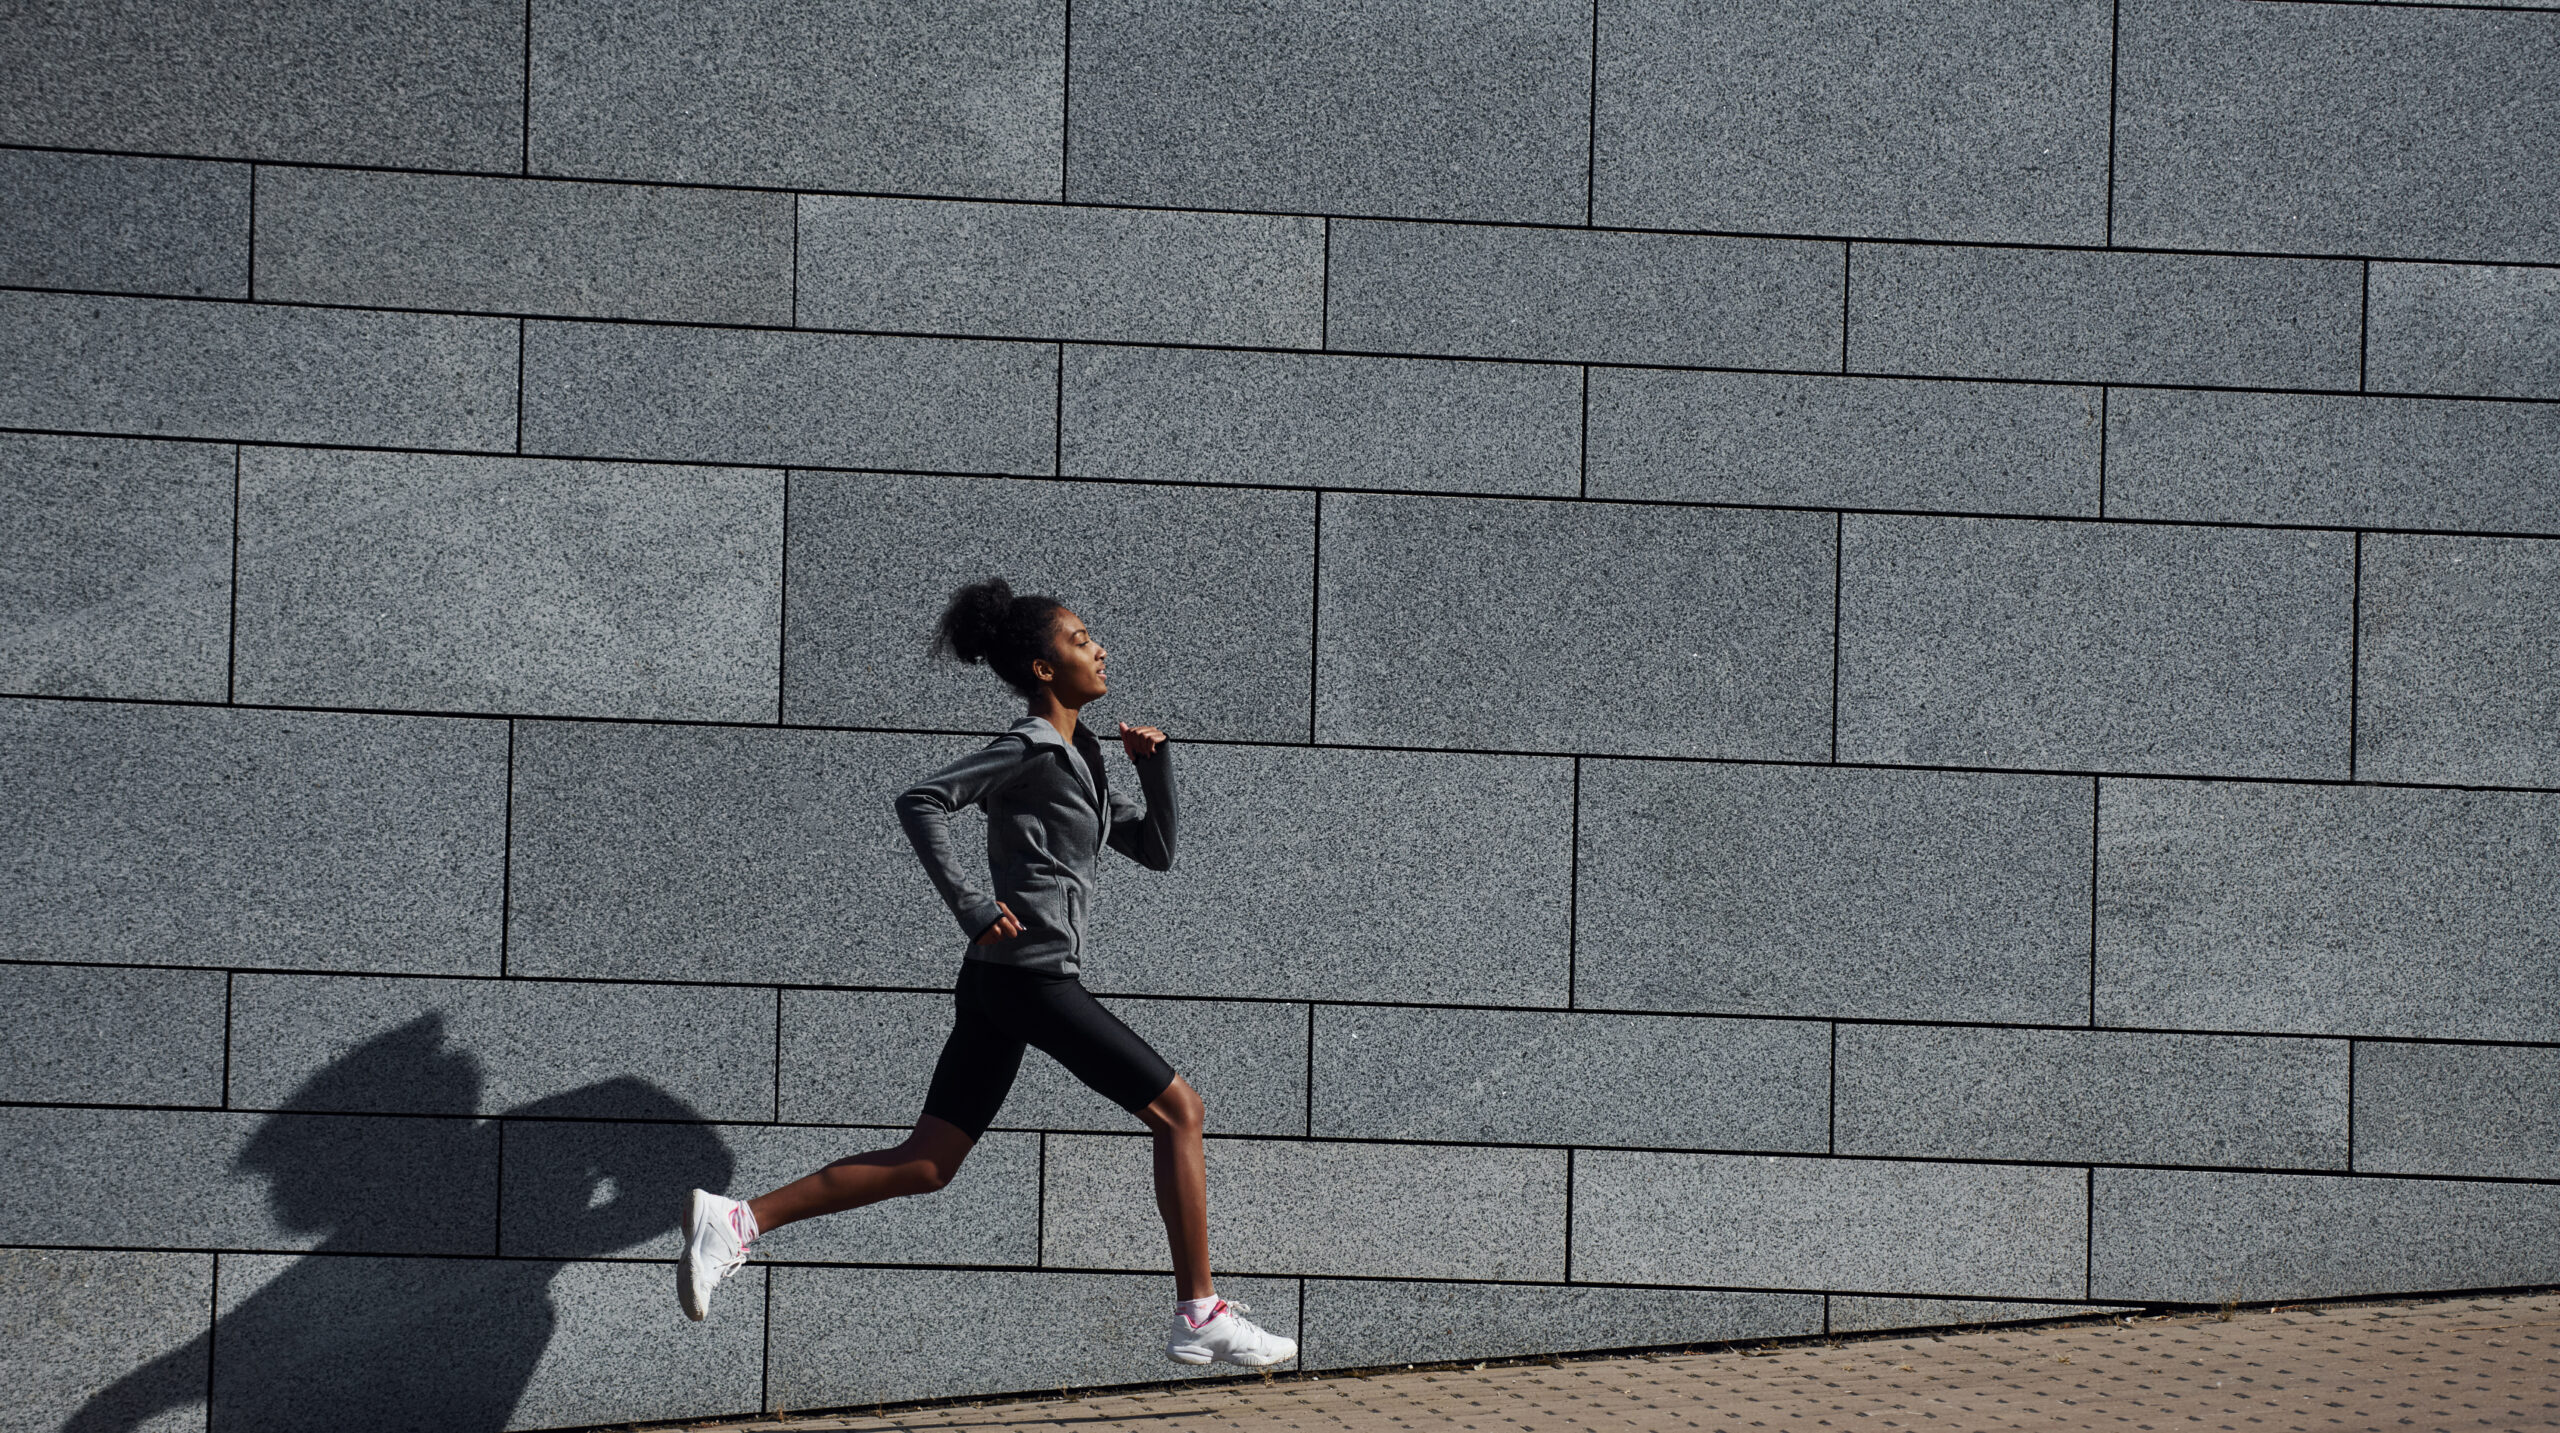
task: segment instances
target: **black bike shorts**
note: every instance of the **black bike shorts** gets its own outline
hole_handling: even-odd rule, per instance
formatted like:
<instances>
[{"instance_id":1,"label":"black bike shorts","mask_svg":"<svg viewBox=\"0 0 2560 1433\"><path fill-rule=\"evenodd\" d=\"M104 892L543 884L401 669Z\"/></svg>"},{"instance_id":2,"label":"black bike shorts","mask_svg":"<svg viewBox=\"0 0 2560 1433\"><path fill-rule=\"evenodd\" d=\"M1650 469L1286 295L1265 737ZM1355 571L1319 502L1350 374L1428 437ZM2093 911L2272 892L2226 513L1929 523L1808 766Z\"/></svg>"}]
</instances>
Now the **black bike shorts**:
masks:
<instances>
[{"instance_id":1,"label":"black bike shorts","mask_svg":"<svg viewBox=\"0 0 2560 1433\"><path fill-rule=\"evenodd\" d=\"M1043 1050L1084 1083L1131 1112L1143 1110L1169 1087L1176 1073L1159 1054L1086 991L1077 977L965 959L954 991L955 1023L936 1065L922 1112L961 1128L973 1141L983 1136L1012 1087L1026 1043Z\"/></svg>"}]
</instances>

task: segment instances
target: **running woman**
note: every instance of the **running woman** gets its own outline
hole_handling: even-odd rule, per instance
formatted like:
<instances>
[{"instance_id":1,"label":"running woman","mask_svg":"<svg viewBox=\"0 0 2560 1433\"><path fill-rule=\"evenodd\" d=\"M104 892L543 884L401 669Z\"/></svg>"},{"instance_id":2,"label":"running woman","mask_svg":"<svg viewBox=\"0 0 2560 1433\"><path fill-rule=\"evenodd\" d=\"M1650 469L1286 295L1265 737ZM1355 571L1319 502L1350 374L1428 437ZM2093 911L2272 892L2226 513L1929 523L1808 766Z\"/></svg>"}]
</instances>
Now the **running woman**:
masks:
<instances>
[{"instance_id":1,"label":"running woman","mask_svg":"<svg viewBox=\"0 0 2560 1433\"><path fill-rule=\"evenodd\" d=\"M1267 1366L1294 1358L1297 1344L1246 1319L1247 1307L1217 1297L1209 1268L1202 1101L1185 1079L1080 985L1079 960L1099 849L1105 844L1154 870L1170 869L1174 852L1175 804L1166 736L1158 728L1120 723L1118 735L1139 776L1142 800L1108 786L1099 741L1078 720L1079 709L1105 693L1105 651L1076 614L1050 597L1015 595L1005 581L993 578L958 589L938 625L932 650L970 664L986 664L1027 701L1028 712L1005 733L900 795L895 810L928 875L970 940L955 988L955 1020L912 1132L900 1145L847 1158L748 1202L692 1190L678 1275L680 1301L690 1319L704 1319L715 1284L742 1265L759 1234L800 1220L944 1188L997 1115L1028 1043L1137 1117L1152 1131L1155 1196L1170 1242L1178 1298L1166 1355L1177 1363ZM947 828L953 811L972 804L984 808L992 897L969 884L954 858Z\"/></svg>"}]
</instances>

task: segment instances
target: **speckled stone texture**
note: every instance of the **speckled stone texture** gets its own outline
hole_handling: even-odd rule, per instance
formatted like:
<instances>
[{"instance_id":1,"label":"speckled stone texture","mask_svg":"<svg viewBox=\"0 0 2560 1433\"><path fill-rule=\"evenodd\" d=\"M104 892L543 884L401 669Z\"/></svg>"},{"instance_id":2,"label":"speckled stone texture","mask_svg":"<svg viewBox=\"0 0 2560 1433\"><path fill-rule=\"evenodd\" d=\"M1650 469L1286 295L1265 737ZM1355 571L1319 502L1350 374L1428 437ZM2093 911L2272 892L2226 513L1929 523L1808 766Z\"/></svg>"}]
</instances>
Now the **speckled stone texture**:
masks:
<instances>
[{"instance_id":1,"label":"speckled stone texture","mask_svg":"<svg viewBox=\"0 0 2560 1433\"><path fill-rule=\"evenodd\" d=\"M223 700L227 689L235 455L230 446L24 435L0 437L0 688L25 694Z\"/></svg>"},{"instance_id":2,"label":"speckled stone texture","mask_svg":"<svg viewBox=\"0 0 2560 1433\"><path fill-rule=\"evenodd\" d=\"M2406 1044L2365 1041L2356 1045L2356 1171L2560 1180L2560 1049L2439 1044Z\"/></svg>"},{"instance_id":3,"label":"speckled stone texture","mask_svg":"<svg viewBox=\"0 0 2560 1433\"><path fill-rule=\"evenodd\" d=\"M2532 403L2114 389L2108 407L2106 516L2138 519L2533 532L2560 532L2560 407Z\"/></svg>"},{"instance_id":4,"label":"speckled stone texture","mask_svg":"<svg viewBox=\"0 0 2560 1433\"><path fill-rule=\"evenodd\" d=\"M1645 0L1600 14L1594 215L1602 225L2077 244L2099 244L2105 237L2111 8L2105 0L2062 0L2029 6L1943 8L1909 0L1798 0L1753 4Z\"/></svg>"},{"instance_id":5,"label":"speckled stone texture","mask_svg":"<svg viewBox=\"0 0 2560 1433\"><path fill-rule=\"evenodd\" d=\"M495 451L513 447L516 421L516 324L500 319L0 292L0 423L20 427L184 437Z\"/></svg>"},{"instance_id":6,"label":"speckled stone texture","mask_svg":"<svg viewBox=\"0 0 2560 1433\"><path fill-rule=\"evenodd\" d=\"M1566 1155L1560 1150L1213 1139L1207 1142L1210 1241L1220 1267L1264 1274L1556 1281L1566 1272ZM1169 1268L1165 1231L1152 1201L1149 1139L1057 1134L1048 1138L1043 1261L1051 1265L1158 1270Z\"/></svg>"},{"instance_id":7,"label":"speckled stone texture","mask_svg":"<svg viewBox=\"0 0 2560 1433\"><path fill-rule=\"evenodd\" d=\"M1085 980L1094 989L1177 995L1561 1006L1567 993L1572 774L1568 760L1470 755L1205 745L1174 754L1181 826L1175 867L1161 876L1111 857L1089 927Z\"/></svg>"},{"instance_id":8,"label":"speckled stone texture","mask_svg":"<svg viewBox=\"0 0 2560 1433\"><path fill-rule=\"evenodd\" d=\"M2560 788L2560 541L2374 534L2365 540L2362 572L2357 771L2369 780Z\"/></svg>"},{"instance_id":9,"label":"speckled stone texture","mask_svg":"<svg viewBox=\"0 0 2560 1433\"><path fill-rule=\"evenodd\" d=\"M14 60L0 76L0 143L197 153L280 161L516 172L522 145L524 12L489 0L426 0L394 7L348 6L324 0L282 0L237 11L212 9L176 0L111 0L30 10L13 30Z\"/></svg>"},{"instance_id":10,"label":"speckled stone texture","mask_svg":"<svg viewBox=\"0 0 2560 1433\"><path fill-rule=\"evenodd\" d=\"M0 701L0 861L12 877L0 887L0 953L15 959L496 974L499 959L507 732L501 723L442 719L13 701Z\"/></svg>"},{"instance_id":11,"label":"speckled stone texture","mask_svg":"<svg viewBox=\"0 0 2560 1433\"><path fill-rule=\"evenodd\" d=\"M750 1264L721 1286L714 1318L701 1326L686 1321L676 1304L670 1267L513 1260L306 1258L227 1254L222 1257L212 1405L213 1427L431 1427L492 1430L559 1426L580 1417L628 1421L694 1417L753 1406L764 1342L764 1270Z\"/></svg>"},{"instance_id":12,"label":"speckled stone texture","mask_svg":"<svg viewBox=\"0 0 2560 1433\"><path fill-rule=\"evenodd\" d=\"M2086 1019L2092 785L2085 778L1588 761L1582 762L1575 1001L1582 1006L1706 1012L2076 1024Z\"/></svg>"},{"instance_id":13,"label":"speckled stone texture","mask_svg":"<svg viewBox=\"0 0 2560 1433\"><path fill-rule=\"evenodd\" d=\"M1315 731L1319 741L1598 753L1823 760L1829 751L1835 522L1826 514L1458 500L1341 493L1324 501Z\"/></svg>"},{"instance_id":14,"label":"speckled stone texture","mask_svg":"<svg viewBox=\"0 0 2560 1433\"><path fill-rule=\"evenodd\" d=\"M485 179L287 168L263 173L257 196L256 290L261 299L390 307L636 318L683 322L782 325L791 322L793 199L787 194Z\"/></svg>"},{"instance_id":15,"label":"speckled stone texture","mask_svg":"<svg viewBox=\"0 0 2560 1433\"><path fill-rule=\"evenodd\" d=\"M216 1107L224 1101L226 974L210 971L0 964L0 1100L15 1102Z\"/></svg>"},{"instance_id":16,"label":"speckled stone texture","mask_svg":"<svg viewBox=\"0 0 2560 1433\"><path fill-rule=\"evenodd\" d=\"M936 658L927 646L951 594L965 583L1001 575L1017 593L1053 595L1081 618L1107 655L1108 694L1089 705L1081 718L1112 748L1120 721L1161 727L1173 739L1305 740L1316 499L1307 493L867 475L796 475L792 484L785 714L793 722L1002 731L1023 713L1023 700L988 669ZM1124 769L1114 783L1136 792L1135 774Z\"/></svg>"},{"instance_id":17,"label":"speckled stone texture","mask_svg":"<svg viewBox=\"0 0 2560 1433\"><path fill-rule=\"evenodd\" d=\"M482 1121L332 1115L15 1107L0 1110L0 1151L15 1174L0 1194L0 1238L13 1245L43 1244L195 1249L209 1248L485 1255L494 1252L497 1129Z\"/></svg>"},{"instance_id":18,"label":"speckled stone texture","mask_svg":"<svg viewBox=\"0 0 2560 1433\"><path fill-rule=\"evenodd\" d=\"M1591 1282L1813 1288L1882 1293L2048 1299L2084 1296L2086 1173L2081 1169L1581 1150L1574 1167L1574 1276Z\"/></svg>"},{"instance_id":19,"label":"speckled stone texture","mask_svg":"<svg viewBox=\"0 0 2560 1433\"><path fill-rule=\"evenodd\" d=\"M1842 760L2274 777L2344 777L2347 773L2353 566L2349 535L1858 515L1844 526L1840 609L1838 754Z\"/></svg>"},{"instance_id":20,"label":"speckled stone texture","mask_svg":"<svg viewBox=\"0 0 2560 1433\"><path fill-rule=\"evenodd\" d=\"M2194 1173L2158 1170L2101 1169L2094 1172L2091 1296L2102 1299L2204 1303L2331 1297L2374 1289L2410 1291L2523 1286L2560 1282L2560 1252L2548 1235L2560 1212L2560 1186L2302 1175Z\"/></svg>"},{"instance_id":21,"label":"speckled stone texture","mask_svg":"<svg viewBox=\"0 0 2560 1433\"><path fill-rule=\"evenodd\" d=\"M1586 217L1591 12L1576 0L1407 0L1339 9L1204 7L1177 0L1107 0L1087 4L1072 15L1067 192L1077 202L1577 224Z\"/></svg>"},{"instance_id":22,"label":"speckled stone texture","mask_svg":"<svg viewBox=\"0 0 2560 1433\"><path fill-rule=\"evenodd\" d=\"M2560 269L2379 263L2372 266L2366 382L2374 391L2549 399L2560 398Z\"/></svg>"},{"instance_id":23,"label":"speckled stone texture","mask_svg":"<svg viewBox=\"0 0 2560 1433\"><path fill-rule=\"evenodd\" d=\"M2352 390L2358 387L2363 269L2354 262L2220 256L1953 247L1857 245L1851 254L1846 371L1919 376Z\"/></svg>"},{"instance_id":24,"label":"speckled stone texture","mask_svg":"<svg viewBox=\"0 0 2560 1433\"><path fill-rule=\"evenodd\" d=\"M788 1268L775 1270L766 1396L769 1408L806 1409L996 1392L1241 1376L1233 1365L1184 1366L1167 1361L1163 1351L1173 1313L1173 1285L1161 1274L1042 1273L1002 1271ZM1249 1307L1255 1323L1288 1337L1298 1334L1298 1281L1220 1275L1219 1294ZM1028 1310L1040 1310L1043 1338L953 1342L951 1327L1007 1327Z\"/></svg>"},{"instance_id":25,"label":"speckled stone texture","mask_svg":"<svg viewBox=\"0 0 2560 1433\"><path fill-rule=\"evenodd\" d=\"M250 170L246 165L0 150L0 190L13 196L0 213L0 282L35 287L235 298L248 294Z\"/></svg>"},{"instance_id":26,"label":"speckled stone texture","mask_svg":"<svg viewBox=\"0 0 2560 1433\"><path fill-rule=\"evenodd\" d=\"M2353 788L2108 780L2101 789L2095 998L2099 1025L2551 1042L2560 1036L2560 795L2365 787Z\"/></svg>"},{"instance_id":27,"label":"speckled stone texture","mask_svg":"<svg viewBox=\"0 0 2560 1433\"><path fill-rule=\"evenodd\" d=\"M1034 199L1059 198L1064 10L987 0L920 6L888 0L814 7L773 0L710 7L667 1L570 0L541 7L532 26L531 172L633 179Z\"/></svg>"},{"instance_id":28,"label":"speckled stone texture","mask_svg":"<svg viewBox=\"0 0 2560 1433\"><path fill-rule=\"evenodd\" d=\"M675 1120L768 1119L773 1115L773 994L752 988L242 974L234 979L230 1017L235 1038L229 1078L233 1107L404 1113L497 1114L539 1104L566 1117ZM421 1079L417 1071L450 1069L468 1073L448 1081Z\"/></svg>"},{"instance_id":29,"label":"speckled stone texture","mask_svg":"<svg viewBox=\"0 0 2560 1433\"><path fill-rule=\"evenodd\" d=\"M1742 1339L1804 1336L1822 1331L1822 1301L1819 1295L1355 1280L1309 1280L1306 1285L1301 1367L1346 1368L1509 1357L1544 1352L1702 1344Z\"/></svg>"},{"instance_id":30,"label":"speckled stone texture","mask_svg":"<svg viewBox=\"0 0 2560 1433\"><path fill-rule=\"evenodd\" d=\"M2348 1042L2086 1031L1843 1025L1837 1034L1834 1129L1837 1152L1850 1155L2344 1170L2348 1161Z\"/></svg>"},{"instance_id":31,"label":"speckled stone texture","mask_svg":"<svg viewBox=\"0 0 2560 1433\"><path fill-rule=\"evenodd\" d=\"M2100 395L2094 390L2062 387L1604 368L1590 372L1587 489L1592 497L1793 506L1827 506L2080 516L2097 516Z\"/></svg>"},{"instance_id":32,"label":"speckled stone texture","mask_svg":"<svg viewBox=\"0 0 2560 1433\"><path fill-rule=\"evenodd\" d=\"M817 467L877 467L976 472L1050 473L1055 463L1056 366L1053 346L623 325L533 322L525 325L523 447L526 453Z\"/></svg>"},{"instance_id":33,"label":"speckled stone texture","mask_svg":"<svg viewBox=\"0 0 2560 1433\"><path fill-rule=\"evenodd\" d=\"M1828 1136L1831 1031L1815 1022L1325 1005L1315 1011L1313 1133L1319 1137L1824 1152Z\"/></svg>"},{"instance_id":34,"label":"speckled stone texture","mask_svg":"<svg viewBox=\"0 0 2560 1433\"><path fill-rule=\"evenodd\" d=\"M1947 1300L1834 1295L1828 1297L1827 1332L1837 1334L1913 1328L1966 1327L2056 1319L2106 1311L2110 1306L2031 1302Z\"/></svg>"},{"instance_id":35,"label":"speckled stone texture","mask_svg":"<svg viewBox=\"0 0 2560 1433\"><path fill-rule=\"evenodd\" d=\"M1472 357L1698 365L1836 371L1840 358L1841 246L1832 242L1347 221L1330 226L1326 346L1336 349Z\"/></svg>"},{"instance_id":36,"label":"speckled stone texture","mask_svg":"<svg viewBox=\"0 0 2560 1433\"><path fill-rule=\"evenodd\" d=\"M2560 28L2541 15L2499 15L2478 9L2351 5L2233 5L2204 0L2126 0L2120 11L2116 64L2113 242L2136 246L2532 261L2560 260L2560 231L2551 224L2550 178L2560 167L2560 110L2549 103L2549 76L2560 63Z\"/></svg>"},{"instance_id":37,"label":"speckled stone texture","mask_svg":"<svg viewBox=\"0 0 2560 1433\"><path fill-rule=\"evenodd\" d=\"M819 732L657 728L577 723L517 724L509 969L518 974L601 978L943 986L953 977L965 940L915 860L890 803L911 782L979 744L978 739ZM964 852L981 849L975 837L955 838Z\"/></svg>"},{"instance_id":38,"label":"speckled stone texture","mask_svg":"<svg viewBox=\"0 0 2560 1433\"><path fill-rule=\"evenodd\" d=\"M235 693L243 701L357 707L754 721L777 713L783 482L776 472L467 457L254 449L241 460Z\"/></svg>"},{"instance_id":39,"label":"speckled stone texture","mask_svg":"<svg viewBox=\"0 0 2560 1433\"><path fill-rule=\"evenodd\" d=\"M593 1256L602 1252L591 1202L630 1197L634 1184L664 1196L661 1225L646 1237L612 1251L617 1257L673 1260L683 1247L676 1216L692 1186L657 1171L682 1170L711 1181L700 1186L741 1199L756 1197L845 1158L893 1147L908 1135L908 1128L815 1128L763 1125L697 1126L569 1121L522 1121L508 1125L501 1244L507 1255ZM755 1244L755 1258L794 1263L1033 1265L1038 1259L1039 1135L992 1132L972 1147L959 1173L945 1189L807 1220L765 1233ZM670 1294L674 1274L662 1268Z\"/></svg>"},{"instance_id":40,"label":"speckled stone texture","mask_svg":"<svg viewBox=\"0 0 2560 1433\"><path fill-rule=\"evenodd\" d=\"M910 1125L919 1112L938 1056L953 1024L953 1002L947 994L791 990L784 993L781 1118L796 1122ZM1202 1097L1211 1133L1290 1135L1305 1133L1307 1009L1300 1005L1258 1001L1149 999L1104 994L1103 1006L1159 1052ZM995 1120L995 1128L1128 1132L1141 1128L1138 1117L1089 1089L1035 1047L1025 1051L1016 1083Z\"/></svg>"},{"instance_id":41,"label":"speckled stone texture","mask_svg":"<svg viewBox=\"0 0 2560 1433\"><path fill-rule=\"evenodd\" d=\"M1580 483L1581 374L1570 367L1212 351L1080 346L1067 351L1061 401L1062 469L1069 474L1182 482L1284 484L1563 497L1577 495Z\"/></svg>"},{"instance_id":42,"label":"speckled stone texture","mask_svg":"<svg viewBox=\"0 0 2560 1433\"><path fill-rule=\"evenodd\" d=\"M208 1254L9 1249L0 1251L0 1331L10 1350L11 1396L6 1426L13 1433L51 1433L84 1412L100 1426L134 1429L138 1433L202 1433L209 1350L205 1337L211 1314L215 1257Z\"/></svg>"},{"instance_id":43,"label":"speckled stone texture","mask_svg":"<svg viewBox=\"0 0 2560 1433\"><path fill-rule=\"evenodd\" d=\"M880 198L805 196L800 200L798 323L803 326L958 335L1315 348L1321 336L1326 242L1323 222L1309 218L1103 208L990 205Z\"/></svg>"}]
</instances>

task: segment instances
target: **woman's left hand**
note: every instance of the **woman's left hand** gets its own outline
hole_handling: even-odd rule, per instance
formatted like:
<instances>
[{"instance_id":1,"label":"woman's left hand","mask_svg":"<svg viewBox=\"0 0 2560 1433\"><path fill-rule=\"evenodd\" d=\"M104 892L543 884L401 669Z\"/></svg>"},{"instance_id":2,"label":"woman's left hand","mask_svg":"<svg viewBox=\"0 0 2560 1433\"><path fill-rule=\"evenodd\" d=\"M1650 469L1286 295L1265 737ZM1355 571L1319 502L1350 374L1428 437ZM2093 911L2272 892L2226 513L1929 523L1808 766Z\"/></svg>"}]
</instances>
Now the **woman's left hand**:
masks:
<instances>
[{"instance_id":1,"label":"woman's left hand","mask_svg":"<svg viewBox=\"0 0 2560 1433\"><path fill-rule=\"evenodd\" d=\"M1166 740L1165 734L1159 729L1149 726L1134 726L1122 721L1119 729L1125 752L1133 759L1149 756L1159 750Z\"/></svg>"}]
</instances>

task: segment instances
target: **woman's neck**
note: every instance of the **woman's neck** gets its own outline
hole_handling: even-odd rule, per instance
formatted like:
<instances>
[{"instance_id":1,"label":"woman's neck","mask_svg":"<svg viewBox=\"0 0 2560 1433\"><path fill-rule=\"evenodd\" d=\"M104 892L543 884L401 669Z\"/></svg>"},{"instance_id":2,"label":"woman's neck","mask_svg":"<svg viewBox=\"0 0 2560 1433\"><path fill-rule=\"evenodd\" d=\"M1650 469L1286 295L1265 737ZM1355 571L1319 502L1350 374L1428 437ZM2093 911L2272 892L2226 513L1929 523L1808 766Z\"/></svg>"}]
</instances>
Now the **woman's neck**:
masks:
<instances>
[{"instance_id":1,"label":"woman's neck","mask_svg":"<svg viewBox=\"0 0 2560 1433\"><path fill-rule=\"evenodd\" d=\"M1072 743L1078 718L1078 709L1066 706L1049 693L1044 691L1029 701L1029 714L1040 717L1053 727L1062 738Z\"/></svg>"}]
</instances>

